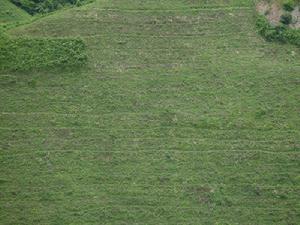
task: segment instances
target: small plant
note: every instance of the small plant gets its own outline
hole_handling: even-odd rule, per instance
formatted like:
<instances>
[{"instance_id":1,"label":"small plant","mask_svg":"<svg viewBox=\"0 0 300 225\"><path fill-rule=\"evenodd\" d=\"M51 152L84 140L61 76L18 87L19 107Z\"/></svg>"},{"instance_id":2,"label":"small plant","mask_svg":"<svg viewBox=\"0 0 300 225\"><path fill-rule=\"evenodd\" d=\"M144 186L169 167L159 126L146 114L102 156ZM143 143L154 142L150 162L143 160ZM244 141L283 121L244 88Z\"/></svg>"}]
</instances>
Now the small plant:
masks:
<instances>
[{"instance_id":1,"label":"small plant","mask_svg":"<svg viewBox=\"0 0 300 225\"><path fill-rule=\"evenodd\" d=\"M9 10L7 10L6 9L5 14L10 15L14 14Z\"/></svg>"},{"instance_id":2,"label":"small plant","mask_svg":"<svg viewBox=\"0 0 300 225\"><path fill-rule=\"evenodd\" d=\"M37 83L36 80L31 80L29 81L28 82L28 86L32 88L35 88Z\"/></svg>"},{"instance_id":3,"label":"small plant","mask_svg":"<svg viewBox=\"0 0 300 225\"><path fill-rule=\"evenodd\" d=\"M292 21L292 15L290 13L286 13L282 15L280 19L280 21L282 24L289 25Z\"/></svg>"},{"instance_id":4,"label":"small plant","mask_svg":"<svg viewBox=\"0 0 300 225\"><path fill-rule=\"evenodd\" d=\"M289 11L290 12L294 10L294 4L295 4L293 0L289 0L285 2L284 1L283 6L284 10Z\"/></svg>"}]
</instances>

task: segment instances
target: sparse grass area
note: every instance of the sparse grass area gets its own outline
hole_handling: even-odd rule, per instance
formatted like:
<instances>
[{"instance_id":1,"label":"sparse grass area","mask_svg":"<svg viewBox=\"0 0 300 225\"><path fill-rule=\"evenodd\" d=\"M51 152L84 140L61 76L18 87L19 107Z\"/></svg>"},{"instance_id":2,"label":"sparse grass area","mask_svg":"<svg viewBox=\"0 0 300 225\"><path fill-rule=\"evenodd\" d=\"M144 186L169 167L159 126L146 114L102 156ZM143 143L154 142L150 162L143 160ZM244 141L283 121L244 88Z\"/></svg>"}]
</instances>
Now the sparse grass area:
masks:
<instances>
[{"instance_id":1,"label":"sparse grass area","mask_svg":"<svg viewBox=\"0 0 300 225\"><path fill-rule=\"evenodd\" d=\"M299 142L300 138L299 95L300 50L295 46L266 42L257 34L253 4L251 0L216 0L212 1L174 0L151 1L127 0L118 1L98 0L93 4L56 13L9 32L21 38L82 38L87 47L88 65L80 70L73 69L60 71L12 71L0 72L0 224L87 225L165 225L170 224L199 225L223 224L298 225L300 218L300 179Z\"/></svg>"}]
</instances>

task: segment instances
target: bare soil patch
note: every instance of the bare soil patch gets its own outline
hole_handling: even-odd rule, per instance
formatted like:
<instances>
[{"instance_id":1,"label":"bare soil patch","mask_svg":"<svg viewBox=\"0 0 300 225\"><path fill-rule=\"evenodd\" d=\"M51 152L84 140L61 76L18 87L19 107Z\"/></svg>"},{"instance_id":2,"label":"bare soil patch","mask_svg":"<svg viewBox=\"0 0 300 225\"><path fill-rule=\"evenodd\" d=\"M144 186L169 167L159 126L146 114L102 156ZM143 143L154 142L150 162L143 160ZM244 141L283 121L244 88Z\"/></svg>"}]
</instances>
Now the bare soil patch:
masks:
<instances>
[{"instance_id":1,"label":"bare soil patch","mask_svg":"<svg viewBox=\"0 0 300 225\"><path fill-rule=\"evenodd\" d=\"M282 6L277 2L260 1L256 6L256 8L257 12L261 14L266 16L266 17L270 23L271 24L275 26L280 25L280 21L281 17L285 12L282 8ZM289 25L291 28L298 29L300 28L300 7L298 6L291 12L292 18L292 23Z\"/></svg>"},{"instance_id":2,"label":"bare soil patch","mask_svg":"<svg viewBox=\"0 0 300 225\"><path fill-rule=\"evenodd\" d=\"M298 5L292 12L291 14L293 18L293 21L291 25L293 28L300 29L300 8Z\"/></svg>"}]
</instances>

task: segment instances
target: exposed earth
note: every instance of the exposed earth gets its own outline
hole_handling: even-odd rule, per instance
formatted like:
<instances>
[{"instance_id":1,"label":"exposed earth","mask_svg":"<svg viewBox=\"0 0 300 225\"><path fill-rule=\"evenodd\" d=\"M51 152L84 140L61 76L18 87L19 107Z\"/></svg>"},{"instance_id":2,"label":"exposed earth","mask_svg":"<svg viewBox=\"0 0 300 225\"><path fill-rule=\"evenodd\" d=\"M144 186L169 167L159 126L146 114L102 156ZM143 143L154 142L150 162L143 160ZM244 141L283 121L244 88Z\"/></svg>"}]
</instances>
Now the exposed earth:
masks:
<instances>
[{"instance_id":1,"label":"exposed earth","mask_svg":"<svg viewBox=\"0 0 300 225\"><path fill-rule=\"evenodd\" d=\"M285 12L282 8L282 6L277 2L271 2L271 3L267 1L260 1L256 6L257 11L261 14L266 16L266 17L272 25L279 25L281 17ZM289 26L292 28L296 28L296 29L300 28L300 7L298 6L297 5L291 13L292 17L292 22Z\"/></svg>"}]
</instances>

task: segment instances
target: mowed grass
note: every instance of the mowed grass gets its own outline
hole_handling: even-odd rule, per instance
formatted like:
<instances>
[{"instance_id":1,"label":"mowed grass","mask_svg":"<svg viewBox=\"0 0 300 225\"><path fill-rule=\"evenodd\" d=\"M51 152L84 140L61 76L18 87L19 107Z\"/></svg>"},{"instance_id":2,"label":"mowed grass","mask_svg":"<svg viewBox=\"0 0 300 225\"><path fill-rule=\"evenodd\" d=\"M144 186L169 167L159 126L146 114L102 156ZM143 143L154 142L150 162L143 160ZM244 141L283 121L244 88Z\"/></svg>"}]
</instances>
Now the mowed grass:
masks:
<instances>
[{"instance_id":1,"label":"mowed grass","mask_svg":"<svg viewBox=\"0 0 300 225\"><path fill-rule=\"evenodd\" d=\"M101 0L85 7L61 11L9 32L18 36L51 37L82 37L88 47L89 63L80 70L15 72L1 72L0 77L0 146L1 150L0 161L0 224L109 224L113 225L128 224L150 225L183 224L262 224L299 224L300 216L299 105L300 49L292 46L266 42L256 34L254 14L251 1L170 1L105 1Z\"/></svg>"},{"instance_id":2,"label":"mowed grass","mask_svg":"<svg viewBox=\"0 0 300 225\"><path fill-rule=\"evenodd\" d=\"M18 22L29 19L31 17L29 14L17 7L8 0L1 0L0 3L0 25L5 23L14 22Z\"/></svg>"}]
</instances>

